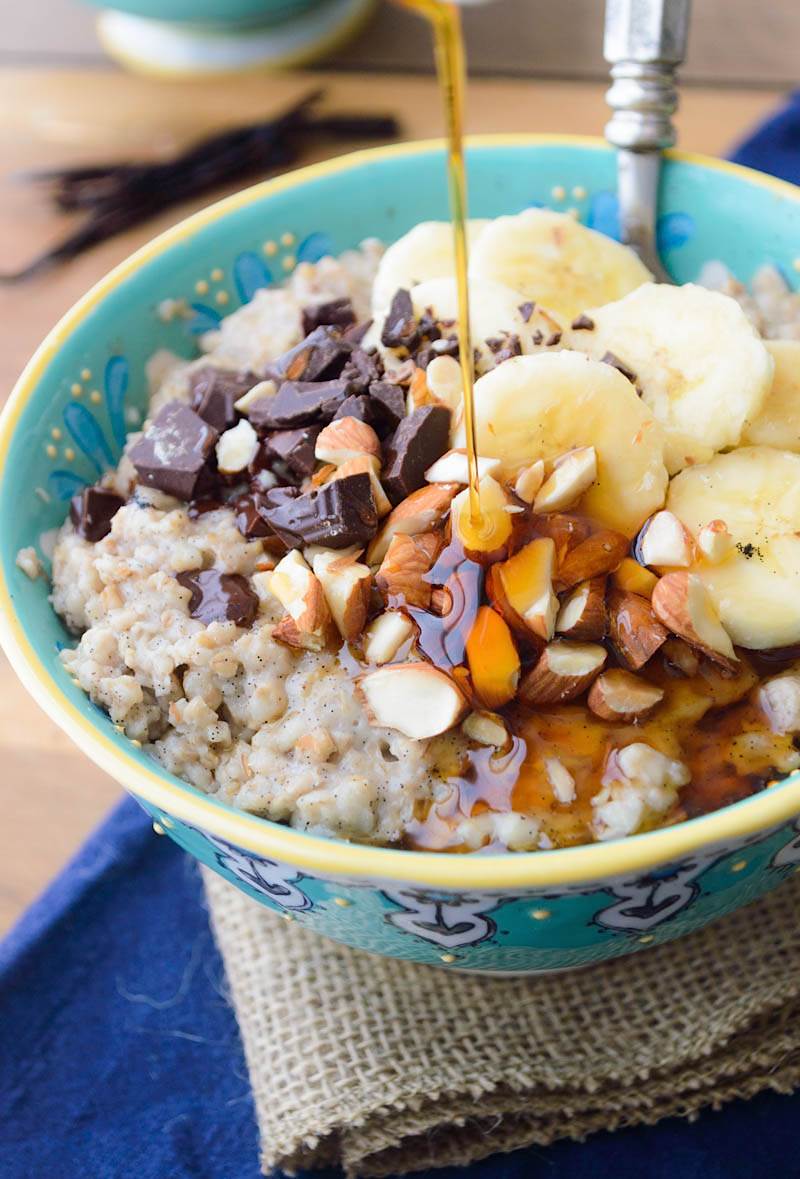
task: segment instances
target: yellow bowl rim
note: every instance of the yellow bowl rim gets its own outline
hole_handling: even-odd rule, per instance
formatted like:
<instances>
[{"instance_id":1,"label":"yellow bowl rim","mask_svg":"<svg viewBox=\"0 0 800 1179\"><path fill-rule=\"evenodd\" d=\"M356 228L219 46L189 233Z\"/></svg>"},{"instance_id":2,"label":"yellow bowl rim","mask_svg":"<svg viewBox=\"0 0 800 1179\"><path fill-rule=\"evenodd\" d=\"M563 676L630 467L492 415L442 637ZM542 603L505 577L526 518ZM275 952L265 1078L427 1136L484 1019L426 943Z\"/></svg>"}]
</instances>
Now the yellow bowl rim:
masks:
<instances>
[{"instance_id":1,"label":"yellow bowl rim","mask_svg":"<svg viewBox=\"0 0 800 1179\"><path fill-rule=\"evenodd\" d=\"M98 766L159 813L202 829L258 855L279 860L324 876L420 884L454 890L546 888L559 884L599 881L623 874L638 873L693 854L710 845L738 841L780 825L800 814L800 775L714 813L662 829L611 842L538 852L464 856L367 846L307 834L190 792L181 782L164 777L154 761L152 769L141 765L82 714L36 656L17 617L4 571L0 567L0 642L19 678L42 708ZM71 307L46 337L24 369L0 417L0 471L6 460L13 430L40 377L68 335L106 295L151 259L223 216L266 195L300 187L307 181L339 173L369 162L443 150L443 140L434 139L363 150L311 165L260 183L218 201L169 228L121 262ZM800 188L750 169L699 154L671 151L670 158L736 176L800 202ZM469 136L472 147L558 145L605 149L606 142L596 137L522 133Z\"/></svg>"}]
</instances>

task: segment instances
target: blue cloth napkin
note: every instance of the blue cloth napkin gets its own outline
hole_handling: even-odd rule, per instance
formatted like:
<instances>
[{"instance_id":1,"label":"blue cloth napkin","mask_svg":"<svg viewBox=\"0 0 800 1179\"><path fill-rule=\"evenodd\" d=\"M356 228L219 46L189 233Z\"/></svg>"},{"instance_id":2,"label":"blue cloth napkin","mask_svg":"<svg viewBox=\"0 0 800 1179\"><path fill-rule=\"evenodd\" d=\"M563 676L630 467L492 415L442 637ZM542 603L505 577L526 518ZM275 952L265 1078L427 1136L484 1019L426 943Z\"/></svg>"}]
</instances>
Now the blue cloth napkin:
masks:
<instances>
[{"instance_id":1,"label":"blue cloth napkin","mask_svg":"<svg viewBox=\"0 0 800 1179\"><path fill-rule=\"evenodd\" d=\"M0 946L0 1179L258 1179L257 1130L236 1021L226 999L223 967L210 933L198 869L169 839L154 837L149 819L132 800L123 801ZM735 1102L692 1123L677 1120L596 1136L582 1144L566 1142L488 1159L469 1168L438 1171L435 1179L756 1179L800 1175L796 1144L800 1097L766 1093L748 1102ZM800 93L736 149L734 160L800 182L800 98Z\"/></svg>"}]
</instances>

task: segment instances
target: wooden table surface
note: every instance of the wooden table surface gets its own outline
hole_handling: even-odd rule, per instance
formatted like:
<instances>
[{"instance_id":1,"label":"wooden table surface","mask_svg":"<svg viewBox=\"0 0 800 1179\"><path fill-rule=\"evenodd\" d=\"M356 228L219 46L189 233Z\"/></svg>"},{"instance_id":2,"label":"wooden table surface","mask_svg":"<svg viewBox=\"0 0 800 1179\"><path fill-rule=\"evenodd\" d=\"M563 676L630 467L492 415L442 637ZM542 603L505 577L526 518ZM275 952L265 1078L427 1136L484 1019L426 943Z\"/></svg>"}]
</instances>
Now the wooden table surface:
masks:
<instances>
[{"instance_id":1,"label":"wooden table surface","mask_svg":"<svg viewBox=\"0 0 800 1179\"><path fill-rule=\"evenodd\" d=\"M187 84L156 83L102 70L0 70L0 254L3 269L12 269L63 231L66 223L14 175L27 169L88 160L164 154L208 130L269 115L313 87L324 86L330 109L389 111L402 118L404 139L437 136L441 126L437 95L431 78L369 74L303 74ZM4 658L0 656L0 913L0 931L7 927L71 854L120 793L118 786L84 757L26 695ZM75 262L20 286L0 287L0 398L5 396L40 338L87 287L144 241L193 209L188 204L101 246ZM470 86L468 127L473 131L552 131L598 134L606 116L602 86L585 83L481 79ZM776 91L694 89L686 91L679 119L682 147L719 155L780 100ZM335 146L337 152L360 144Z\"/></svg>"}]
</instances>

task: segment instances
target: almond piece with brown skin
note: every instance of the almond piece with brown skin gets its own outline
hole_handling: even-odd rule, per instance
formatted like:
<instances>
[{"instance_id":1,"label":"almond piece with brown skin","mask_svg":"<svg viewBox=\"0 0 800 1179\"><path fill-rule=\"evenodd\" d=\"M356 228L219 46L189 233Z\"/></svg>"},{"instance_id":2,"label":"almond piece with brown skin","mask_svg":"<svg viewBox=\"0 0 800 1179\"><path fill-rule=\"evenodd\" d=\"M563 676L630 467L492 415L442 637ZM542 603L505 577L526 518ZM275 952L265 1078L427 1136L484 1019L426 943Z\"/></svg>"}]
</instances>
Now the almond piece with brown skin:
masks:
<instances>
[{"instance_id":1,"label":"almond piece with brown skin","mask_svg":"<svg viewBox=\"0 0 800 1179\"><path fill-rule=\"evenodd\" d=\"M404 612L397 610L389 610L375 617L368 626L365 632L363 648L364 657L368 663L382 664L391 662L400 650L414 636L415 628L413 622Z\"/></svg>"},{"instance_id":2,"label":"almond piece with brown skin","mask_svg":"<svg viewBox=\"0 0 800 1179\"><path fill-rule=\"evenodd\" d=\"M580 582L609 573L616 569L627 553L629 546L629 540L620 533L605 529L593 534L568 552L559 566L557 577L557 589L567 589Z\"/></svg>"},{"instance_id":3,"label":"almond piece with brown skin","mask_svg":"<svg viewBox=\"0 0 800 1179\"><path fill-rule=\"evenodd\" d=\"M469 480L467 452L463 449L451 449L434 462L425 472L425 480L430 483L458 483L466 486ZM495 473L500 465L500 459L477 457L478 476L479 480Z\"/></svg>"},{"instance_id":4,"label":"almond piece with brown skin","mask_svg":"<svg viewBox=\"0 0 800 1179\"><path fill-rule=\"evenodd\" d=\"M399 503L386 518L381 529L370 543L366 556L367 563L372 566L379 565L385 556L393 536L399 534L413 535L430 530L440 523L450 508L451 502L459 490L459 484L430 484L420 488Z\"/></svg>"},{"instance_id":5,"label":"almond piece with brown skin","mask_svg":"<svg viewBox=\"0 0 800 1179\"><path fill-rule=\"evenodd\" d=\"M612 582L620 590L638 594L650 600L654 588L658 580L657 576L634 559L630 557L625 557L611 575Z\"/></svg>"},{"instance_id":6,"label":"almond piece with brown skin","mask_svg":"<svg viewBox=\"0 0 800 1179\"><path fill-rule=\"evenodd\" d=\"M605 598L606 580L603 576L580 583L562 602L556 621L555 631L567 638L584 641L598 641L605 637L607 625L607 619Z\"/></svg>"},{"instance_id":7,"label":"almond piece with brown skin","mask_svg":"<svg viewBox=\"0 0 800 1179\"><path fill-rule=\"evenodd\" d=\"M435 533L423 533L416 536L397 534L393 537L375 578L377 586L390 604L414 606L427 609L430 604L432 587L424 578L432 566L440 546L440 539Z\"/></svg>"},{"instance_id":8,"label":"almond piece with brown skin","mask_svg":"<svg viewBox=\"0 0 800 1179\"><path fill-rule=\"evenodd\" d=\"M603 668L607 657L605 649L597 644L557 640L545 647L538 661L521 682L519 692L519 699L528 706L551 705L569 702L580 696L590 685Z\"/></svg>"},{"instance_id":9,"label":"almond piece with brown skin","mask_svg":"<svg viewBox=\"0 0 800 1179\"><path fill-rule=\"evenodd\" d=\"M608 634L619 660L631 670L640 670L668 639L668 631L661 625L646 598L612 587L607 596L608 622Z\"/></svg>"},{"instance_id":10,"label":"almond piece with brown skin","mask_svg":"<svg viewBox=\"0 0 800 1179\"><path fill-rule=\"evenodd\" d=\"M309 632L301 631L292 617L288 613L272 629L272 638L285 645L300 650L322 651L329 645L326 636Z\"/></svg>"},{"instance_id":11,"label":"almond piece with brown skin","mask_svg":"<svg viewBox=\"0 0 800 1179\"><path fill-rule=\"evenodd\" d=\"M613 669L603 673L597 678L590 689L587 702L591 711L601 719L627 723L644 717L662 701L664 694L662 689L622 669Z\"/></svg>"},{"instance_id":12,"label":"almond piece with brown skin","mask_svg":"<svg viewBox=\"0 0 800 1179\"><path fill-rule=\"evenodd\" d=\"M313 570L322 587L327 603L340 634L347 641L355 639L364 629L369 608L371 585L371 572L367 566L336 550L325 550L315 554L313 560Z\"/></svg>"},{"instance_id":13,"label":"almond piece with brown skin","mask_svg":"<svg viewBox=\"0 0 800 1179\"><path fill-rule=\"evenodd\" d=\"M711 599L700 577L694 573L680 571L667 574L660 579L653 592L652 607L657 617L666 628L699 650L710 659L729 670L735 670L738 660L730 637L720 621Z\"/></svg>"},{"instance_id":14,"label":"almond piece with brown skin","mask_svg":"<svg viewBox=\"0 0 800 1179\"><path fill-rule=\"evenodd\" d=\"M545 466L543 460L539 459L529 466L524 468L517 474L513 489L516 496L529 505L533 503L545 479Z\"/></svg>"},{"instance_id":15,"label":"almond piece with brown skin","mask_svg":"<svg viewBox=\"0 0 800 1179\"><path fill-rule=\"evenodd\" d=\"M445 732L460 722L468 709L466 697L453 679L442 671L425 662L388 665L359 677L357 687L365 702L370 724L395 729L414 740L423 740Z\"/></svg>"},{"instance_id":16,"label":"almond piece with brown skin","mask_svg":"<svg viewBox=\"0 0 800 1179\"><path fill-rule=\"evenodd\" d=\"M535 496L534 511L540 513L562 510L575 504L597 479L597 455L593 446L575 448L557 460L551 473Z\"/></svg>"},{"instance_id":17,"label":"almond piece with brown skin","mask_svg":"<svg viewBox=\"0 0 800 1179\"><path fill-rule=\"evenodd\" d=\"M370 425L354 417L348 416L332 420L317 436L315 447L315 456L318 461L340 466L345 462L360 455L370 455L380 461L382 452L379 438Z\"/></svg>"},{"instance_id":18,"label":"almond piece with brown skin","mask_svg":"<svg viewBox=\"0 0 800 1179\"><path fill-rule=\"evenodd\" d=\"M378 472L380 468L379 462L373 455L361 454L342 463L338 468L334 468L329 476L331 482L351 475L365 473L369 476L374 501L379 519L391 513L391 504L378 477Z\"/></svg>"},{"instance_id":19,"label":"almond piece with brown skin","mask_svg":"<svg viewBox=\"0 0 800 1179\"><path fill-rule=\"evenodd\" d=\"M487 580L487 591L492 601L509 624L523 634L527 632L541 640L548 641L553 637L559 605L553 590L553 578L555 562L555 544L548 536L531 541L506 561L492 565Z\"/></svg>"},{"instance_id":20,"label":"almond piece with brown skin","mask_svg":"<svg viewBox=\"0 0 800 1179\"><path fill-rule=\"evenodd\" d=\"M332 634L332 619L321 584L298 550L291 550L276 566L269 579L269 590L280 601L299 632L311 642L320 644L309 649L321 649L330 641ZM290 642L286 636L292 633L291 628L284 627L278 637L285 642ZM284 619L278 626L283 627Z\"/></svg>"}]
</instances>

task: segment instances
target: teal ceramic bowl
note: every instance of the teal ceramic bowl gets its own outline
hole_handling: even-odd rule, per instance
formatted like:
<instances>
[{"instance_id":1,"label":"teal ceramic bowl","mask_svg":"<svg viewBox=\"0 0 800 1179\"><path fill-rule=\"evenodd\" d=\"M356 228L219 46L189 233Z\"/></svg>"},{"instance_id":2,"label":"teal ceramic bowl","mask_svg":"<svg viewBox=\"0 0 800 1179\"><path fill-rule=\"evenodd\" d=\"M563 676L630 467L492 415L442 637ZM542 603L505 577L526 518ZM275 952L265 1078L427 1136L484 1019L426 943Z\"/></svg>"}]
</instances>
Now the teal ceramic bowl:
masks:
<instances>
[{"instance_id":1,"label":"teal ceramic bowl","mask_svg":"<svg viewBox=\"0 0 800 1179\"><path fill-rule=\"evenodd\" d=\"M282 22L308 10L318 4L321 0L86 0L91 6L103 9L110 9L145 18L173 23L185 23L214 30L240 29L256 26L263 27Z\"/></svg>"},{"instance_id":2,"label":"teal ceramic bowl","mask_svg":"<svg viewBox=\"0 0 800 1179\"><path fill-rule=\"evenodd\" d=\"M368 234L392 241L419 220L448 216L442 146L417 144L366 152L312 167L249 189L180 224L126 261L89 293L53 331L26 369L0 422L0 637L16 671L42 706L88 755L136 796L160 829L255 900L321 933L366 950L455 969L508 973L562 969L597 962L680 936L758 897L800 867L800 774L715 814L617 842L528 854L452 856L356 846L291 830L220 804L165 772L130 741L70 682L57 653L70 640L49 605L45 581L31 582L14 564L18 549L32 544L46 555L50 531L63 521L69 496L116 460L129 427L140 421L145 407L144 362L160 346L192 357L197 337L265 285L281 280L294 264L357 245ZM720 259L743 281L766 260L792 274L800 240L800 190L749 171L701 158L673 155L665 168L660 235L662 248L678 280L694 279L705 260ZM469 150L471 214L486 218L536 204L578 208L583 221L606 233L616 233L614 157L600 142L526 136L476 139ZM165 299L185 300L192 314L167 321L157 309Z\"/></svg>"}]
</instances>

